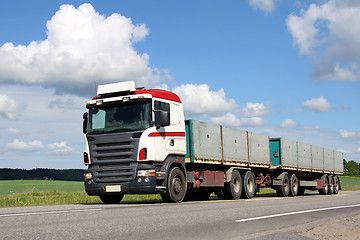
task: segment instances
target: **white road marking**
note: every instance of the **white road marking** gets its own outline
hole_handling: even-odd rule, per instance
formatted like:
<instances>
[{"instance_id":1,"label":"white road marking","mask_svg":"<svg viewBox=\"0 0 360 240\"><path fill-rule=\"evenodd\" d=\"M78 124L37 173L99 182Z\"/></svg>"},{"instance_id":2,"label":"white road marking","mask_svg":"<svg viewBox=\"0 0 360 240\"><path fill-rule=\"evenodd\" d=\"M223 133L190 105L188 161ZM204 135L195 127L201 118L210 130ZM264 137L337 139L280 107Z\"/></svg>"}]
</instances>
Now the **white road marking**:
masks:
<instances>
[{"instance_id":1,"label":"white road marking","mask_svg":"<svg viewBox=\"0 0 360 240\"><path fill-rule=\"evenodd\" d=\"M293 215L306 213L322 211L337 209L346 208L359 207L360 205L360 204L356 204L354 205L341 206L333 207L323 208L307 210L292 212L277 214L264 216L249 218L237 220L234 221L238 222L245 222L257 220L278 217Z\"/></svg>"},{"instance_id":2,"label":"white road marking","mask_svg":"<svg viewBox=\"0 0 360 240\"><path fill-rule=\"evenodd\" d=\"M21 216L38 215L50 214L65 213L82 212L99 211L104 209L86 209L68 210L57 210L53 211L35 212L19 213L1 214L0 213L0 218L3 217Z\"/></svg>"}]
</instances>

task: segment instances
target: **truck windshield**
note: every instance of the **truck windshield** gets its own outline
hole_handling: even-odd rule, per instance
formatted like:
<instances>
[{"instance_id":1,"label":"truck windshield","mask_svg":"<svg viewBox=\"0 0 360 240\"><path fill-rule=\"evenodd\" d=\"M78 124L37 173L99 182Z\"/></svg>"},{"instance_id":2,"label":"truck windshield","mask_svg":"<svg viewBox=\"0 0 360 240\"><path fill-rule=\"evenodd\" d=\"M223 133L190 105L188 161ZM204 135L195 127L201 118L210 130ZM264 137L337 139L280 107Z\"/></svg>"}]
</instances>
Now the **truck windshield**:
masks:
<instances>
[{"instance_id":1,"label":"truck windshield","mask_svg":"<svg viewBox=\"0 0 360 240\"><path fill-rule=\"evenodd\" d=\"M143 130L150 127L151 123L151 101L142 101L140 102L129 102L116 104L95 106L89 109L89 119L87 132L90 133L123 132L130 131Z\"/></svg>"}]
</instances>

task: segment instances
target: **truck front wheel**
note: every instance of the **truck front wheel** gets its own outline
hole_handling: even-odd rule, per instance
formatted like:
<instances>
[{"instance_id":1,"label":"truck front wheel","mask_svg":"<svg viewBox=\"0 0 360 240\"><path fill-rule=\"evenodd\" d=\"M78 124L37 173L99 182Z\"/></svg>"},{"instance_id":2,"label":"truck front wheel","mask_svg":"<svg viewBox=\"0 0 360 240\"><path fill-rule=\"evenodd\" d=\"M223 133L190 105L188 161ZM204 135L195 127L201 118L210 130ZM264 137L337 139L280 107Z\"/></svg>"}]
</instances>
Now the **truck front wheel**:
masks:
<instances>
[{"instance_id":1,"label":"truck front wheel","mask_svg":"<svg viewBox=\"0 0 360 240\"><path fill-rule=\"evenodd\" d=\"M182 202L186 194L186 181L185 176L182 170L178 167L172 167L170 171L168 176L167 185L167 189L166 193L161 195L162 199L166 202L175 202L177 203Z\"/></svg>"}]
</instances>

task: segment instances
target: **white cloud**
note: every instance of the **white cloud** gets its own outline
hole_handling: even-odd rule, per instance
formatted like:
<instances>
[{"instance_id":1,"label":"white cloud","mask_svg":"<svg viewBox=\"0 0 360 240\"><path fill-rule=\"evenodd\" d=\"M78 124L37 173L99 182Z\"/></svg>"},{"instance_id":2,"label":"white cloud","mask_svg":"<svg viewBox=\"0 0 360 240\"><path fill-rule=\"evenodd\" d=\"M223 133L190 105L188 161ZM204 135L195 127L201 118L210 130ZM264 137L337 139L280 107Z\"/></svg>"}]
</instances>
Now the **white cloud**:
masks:
<instances>
[{"instance_id":1,"label":"white cloud","mask_svg":"<svg viewBox=\"0 0 360 240\"><path fill-rule=\"evenodd\" d=\"M63 142L56 142L48 145L47 148L51 151L48 153L53 154L57 154L61 155L63 154L67 154L74 151L71 147L68 146L66 141L61 141Z\"/></svg>"},{"instance_id":2,"label":"white cloud","mask_svg":"<svg viewBox=\"0 0 360 240\"><path fill-rule=\"evenodd\" d=\"M264 105L264 103L254 103L250 102L246 104L246 107L242 108L242 112L244 115L244 117L261 117L269 115L270 112L269 107Z\"/></svg>"},{"instance_id":3,"label":"white cloud","mask_svg":"<svg viewBox=\"0 0 360 240\"><path fill-rule=\"evenodd\" d=\"M203 84L199 85L189 84L185 84L187 85L182 85L173 89L173 92L177 93L180 97L183 103L184 110L186 115L193 116L220 116L228 112L232 112L237 111L238 107L234 99L227 99L225 93L223 89L216 91L211 91L209 85Z\"/></svg>"},{"instance_id":4,"label":"white cloud","mask_svg":"<svg viewBox=\"0 0 360 240\"><path fill-rule=\"evenodd\" d=\"M170 77L166 70L149 68L149 55L137 53L133 46L135 42L143 41L150 31L144 24L134 25L130 19L118 14L113 14L107 17L96 12L91 4L83 4L76 9L73 5L62 5L59 10L47 23L47 39L40 41L33 41L28 46L20 45L16 46L12 43L6 43L0 47L0 82L8 83L34 84L54 88L59 93L75 93L81 95L87 95L92 92L95 84L99 84L117 81L135 80L138 86L150 86Z\"/></svg>"},{"instance_id":5,"label":"white cloud","mask_svg":"<svg viewBox=\"0 0 360 240\"><path fill-rule=\"evenodd\" d=\"M243 125L242 124L241 120L236 117L237 116L231 113L226 113L225 115L217 117L212 118L211 121L214 123L221 125L231 126L236 127Z\"/></svg>"},{"instance_id":6,"label":"white cloud","mask_svg":"<svg viewBox=\"0 0 360 240\"><path fill-rule=\"evenodd\" d=\"M19 105L12 99L9 96L0 94L0 116L1 116L10 120L13 120L17 118L19 109Z\"/></svg>"},{"instance_id":7,"label":"white cloud","mask_svg":"<svg viewBox=\"0 0 360 240\"><path fill-rule=\"evenodd\" d=\"M360 133L352 131L349 131L341 129L339 131L339 136L343 138L360 138Z\"/></svg>"},{"instance_id":8,"label":"white cloud","mask_svg":"<svg viewBox=\"0 0 360 240\"><path fill-rule=\"evenodd\" d=\"M313 111L319 112L323 112L332 110L332 108L331 106L324 97L320 96L319 98L314 98L306 101L303 105L306 108Z\"/></svg>"},{"instance_id":9,"label":"white cloud","mask_svg":"<svg viewBox=\"0 0 360 240\"><path fill-rule=\"evenodd\" d=\"M16 139L11 142L7 144L7 149L21 151L35 151L43 149L44 147L41 141L36 140L27 142L18 140L19 139Z\"/></svg>"},{"instance_id":10,"label":"white cloud","mask_svg":"<svg viewBox=\"0 0 360 240\"><path fill-rule=\"evenodd\" d=\"M256 127L261 126L267 123L268 122L264 119L260 117L250 117L248 118L244 117L240 119L234 114L230 113L226 113L225 115L219 117L215 117L211 118L211 121L214 123L227 126L234 127Z\"/></svg>"},{"instance_id":11,"label":"white cloud","mask_svg":"<svg viewBox=\"0 0 360 240\"><path fill-rule=\"evenodd\" d=\"M275 0L249 0L249 4L250 4L252 8L261 10L262 11L266 13L272 12L275 8Z\"/></svg>"},{"instance_id":12,"label":"white cloud","mask_svg":"<svg viewBox=\"0 0 360 240\"><path fill-rule=\"evenodd\" d=\"M288 29L293 38L294 44L298 47L301 54L309 55L313 61L313 69L312 78L319 80L359 80L360 64L360 48L358 47L360 39L360 31L355 31L354 26L360 26L360 2L356 0L330 0L328 1L319 1L319 4L312 4L306 9L302 9L299 15L293 13L289 15L286 21Z\"/></svg>"},{"instance_id":13,"label":"white cloud","mask_svg":"<svg viewBox=\"0 0 360 240\"><path fill-rule=\"evenodd\" d=\"M297 124L294 120L290 119L287 119L283 121L281 125L283 127L294 127L298 126L298 122Z\"/></svg>"},{"instance_id":14,"label":"white cloud","mask_svg":"<svg viewBox=\"0 0 360 240\"><path fill-rule=\"evenodd\" d=\"M183 103L185 114L189 117L210 117L212 122L218 124L235 127L240 127L249 126L254 127L266 124L268 122L262 118L270 113L269 107L262 103L247 103L245 107L241 109L237 104L234 99L228 99L223 89L216 91L212 91L208 85L204 84L199 85L189 84L182 85L173 89L173 91L179 95ZM242 113L242 118L236 115L241 113Z\"/></svg>"},{"instance_id":15,"label":"white cloud","mask_svg":"<svg viewBox=\"0 0 360 240\"><path fill-rule=\"evenodd\" d=\"M268 121L261 117L250 117L248 118L241 118L241 122L242 122L241 126L252 127L257 127L265 125L267 122Z\"/></svg>"},{"instance_id":16,"label":"white cloud","mask_svg":"<svg viewBox=\"0 0 360 240\"><path fill-rule=\"evenodd\" d=\"M15 128L8 128L7 131L8 133L15 134L19 134L21 131Z\"/></svg>"}]
</instances>

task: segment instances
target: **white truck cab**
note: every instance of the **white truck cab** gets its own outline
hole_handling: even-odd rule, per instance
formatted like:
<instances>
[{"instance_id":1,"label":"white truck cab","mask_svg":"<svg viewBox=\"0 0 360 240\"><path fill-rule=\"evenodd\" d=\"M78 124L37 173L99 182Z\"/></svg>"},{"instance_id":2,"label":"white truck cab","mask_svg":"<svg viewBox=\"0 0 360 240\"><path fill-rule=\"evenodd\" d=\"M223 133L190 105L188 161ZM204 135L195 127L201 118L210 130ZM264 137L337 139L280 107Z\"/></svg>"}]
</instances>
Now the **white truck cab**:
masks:
<instances>
[{"instance_id":1,"label":"white truck cab","mask_svg":"<svg viewBox=\"0 0 360 240\"><path fill-rule=\"evenodd\" d=\"M84 162L88 167L85 176L85 190L90 195L98 195L105 202L117 201L126 193L166 193L166 176L169 167L175 164L180 168L184 168L184 160L186 152L186 141L184 117L182 104L179 97L174 93L168 91L155 89L148 90L144 89L136 89L134 81L102 85L98 87L97 96L87 102L86 106L88 110L84 115L84 124L83 128L85 139Z\"/></svg>"}]
</instances>

